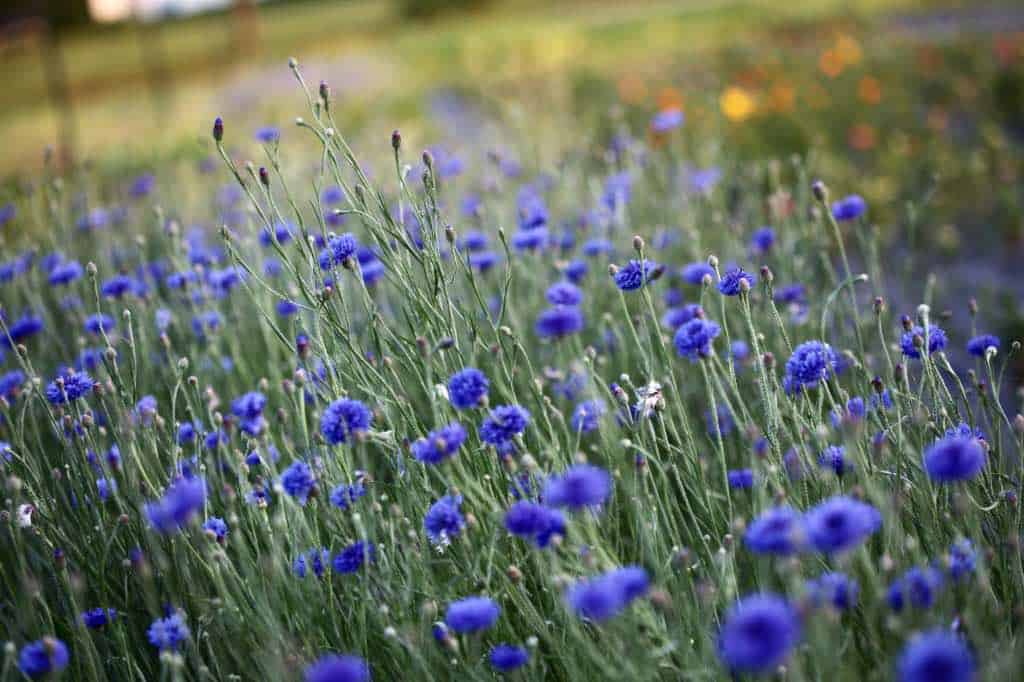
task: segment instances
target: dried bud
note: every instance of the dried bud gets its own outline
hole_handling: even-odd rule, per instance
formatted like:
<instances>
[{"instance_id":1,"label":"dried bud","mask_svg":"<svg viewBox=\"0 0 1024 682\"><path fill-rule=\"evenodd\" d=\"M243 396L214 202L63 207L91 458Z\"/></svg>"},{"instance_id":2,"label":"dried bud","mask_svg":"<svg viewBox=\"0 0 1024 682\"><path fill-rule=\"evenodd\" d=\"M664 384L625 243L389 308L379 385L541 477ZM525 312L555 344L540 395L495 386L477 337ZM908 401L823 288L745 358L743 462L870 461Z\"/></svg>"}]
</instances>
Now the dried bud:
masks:
<instances>
[{"instance_id":1,"label":"dried bud","mask_svg":"<svg viewBox=\"0 0 1024 682\"><path fill-rule=\"evenodd\" d=\"M391 135L391 145L393 150L397 152L400 148L402 139L400 131L398 129L394 129Z\"/></svg>"},{"instance_id":2,"label":"dried bud","mask_svg":"<svg viewBox=\"0 0 1024 682\"><path fill-rule=\"evenodd\" d=\"M321 80L319 86L319 94L321 99L325 105L329 102L330 94L330 89L326 81Z\"/></svg>"},{"instance_id":3,"label":"dried bud","mask_svg":"<svg viewBox=\"0 0 1024 682\"><path fill-rule=\"evenodd\" d=\"M824 203L828 200L828 189L822 180L817 180L812 183L811 191L817 201Z\"/></svg>"},{"instance_id":4,"label":"dried bud","mask_svg":"<svg viewBox=\"0 0 1024 682\"><path fill-rule=\"evenodd\" d=\"M770 283L774 281L774 276L772 271L767 265L763 265L760 269L760 274L763 281Z\"/></svg>"},{"instance_id":5,"label":"dried bud","mask_svg":"<svg viewBox=\"0 0 1024 682\"><path fill-rule=\"evenodd\" d=\"M269 188L270 184L269 172L266 168L261 166L259 169L258 173L260 181L265 187Z\"/></svg>"},{"instance_id":6,"label":"dried bud","mask_svg":"<svg viewBox=\"0 0 1024 682\"><path fill-rule=\"evenodd\" d=\"M639 235L635 235L632 240L633 248L639 253L644 249L645 243L643 238Z\"/></svg>"}]
</instances>

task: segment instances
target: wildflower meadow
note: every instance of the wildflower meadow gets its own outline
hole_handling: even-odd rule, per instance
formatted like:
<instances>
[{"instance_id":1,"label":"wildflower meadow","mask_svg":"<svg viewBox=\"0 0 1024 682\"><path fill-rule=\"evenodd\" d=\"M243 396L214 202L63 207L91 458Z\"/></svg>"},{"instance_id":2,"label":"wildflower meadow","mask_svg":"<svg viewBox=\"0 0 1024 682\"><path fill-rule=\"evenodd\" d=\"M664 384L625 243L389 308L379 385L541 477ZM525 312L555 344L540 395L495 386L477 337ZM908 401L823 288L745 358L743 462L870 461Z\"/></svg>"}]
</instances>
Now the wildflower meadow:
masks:
<instances>
[{"instance_id":1,"label":"wildflower meadow","mask_svg":"<svg viewBox=\"0 0 1024 682\"><path fill-rule=\"evenodd\" d=\"M750 679L931 682L1018 680L1024 676L1024 526L1021 503L1024 425L1016 371L1022 343L994 326L993 299L935 285L942 268L921 276L903 268L889 237L934 230L925 194L887 205L868 201L856 172L831 176L813 155L747 160L710 137L691 135L685 107L670 105L547 131L488 122L444 140L409 139L384 120L355 137L335 115L340 98L294 60L281 67L300 102L288 125L260 125L202 110L203 156L142 169L46 167L0 209L0 601L1 679L136 680L697 680ZM1020 306L1024 291L1016 274L1004 293Z\"/></svg>"}]
</instances>

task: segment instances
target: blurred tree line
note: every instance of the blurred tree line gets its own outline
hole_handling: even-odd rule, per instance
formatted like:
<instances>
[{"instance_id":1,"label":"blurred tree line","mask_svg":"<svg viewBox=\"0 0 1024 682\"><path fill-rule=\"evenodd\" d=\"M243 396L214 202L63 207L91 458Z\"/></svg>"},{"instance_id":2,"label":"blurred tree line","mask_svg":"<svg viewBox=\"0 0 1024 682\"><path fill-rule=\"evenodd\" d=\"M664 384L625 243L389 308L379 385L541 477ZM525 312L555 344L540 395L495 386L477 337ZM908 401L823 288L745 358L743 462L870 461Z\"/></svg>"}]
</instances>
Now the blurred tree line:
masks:
<instances>
[{"instance_id":1,"label":"blurred tree line","mask_svg":"<svg viewBox=\"0 0 1024 682\"><path fill-rule=\"evenodd\" d=\"M12 21L33 17L40 17L48 19L51 25L60 27L78 24L87 23L90 19L88 0L1 0L0 5L0 25Z\"/></svg>"}]
</instances>

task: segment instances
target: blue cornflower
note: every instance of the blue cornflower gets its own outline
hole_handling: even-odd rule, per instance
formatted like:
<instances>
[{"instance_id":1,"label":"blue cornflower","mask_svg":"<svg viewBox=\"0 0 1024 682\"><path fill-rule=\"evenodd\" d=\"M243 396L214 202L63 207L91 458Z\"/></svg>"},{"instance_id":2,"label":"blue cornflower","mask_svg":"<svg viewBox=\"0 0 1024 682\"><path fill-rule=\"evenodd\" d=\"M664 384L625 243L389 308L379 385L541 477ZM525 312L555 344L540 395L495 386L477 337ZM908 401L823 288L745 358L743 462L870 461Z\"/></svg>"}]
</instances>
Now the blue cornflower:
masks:
<instances>
[{"instance_id":1,"label":"blue cornflower","mask_svg":"<svg viewBox=\"0 0 1024 682\"><path fill-rule=\"evenodd\" d=\"M266 397L260 392L255 391L244 394L233 400L231 406L232 413L239 418L241 429L246 433L252 436L258 436L263 430L265 426L265 421L262 415L266 404Z\"/></svg>"},{"instance_id":2,"label":"blue cornflower","mask_svg":"<svg viewBox=\"0 0 1024 682\"><path fill-rule=\"evenodd\" d=\"M606 412L607 407L604 401L599 399L580 402L574 409L571 420L571 425L573 432L580 433L586 433L596 430L599 426L600 417Z\"/></svg>"},{"instance_id":3,"label":"blue cornflower","mask_svg":"<svg viewBox=\"0 0 1024 682\"><path fill-rule=\"evenodd\" d=\"M842 572L827 572L816 578L808 581L806 587L811 602L817 607L828 605L837 610L842 611L850 609L856 605L859 594L859 583Z\"/></svg>"},{"instance_id":4,"label":"blue cornflower","mask_svg":"<svg viewBox=\"0 0 1024 682\"><path fill-rule=\"evenodd\" d=\"M504 516L504 525L511 534L527 539L532 539L539 548L546 548L554 535L564 536L566 531L565 520L561 512L542 505L524 500L519 500L510 507Z\"/></svg>"},{"instance_id":5,"label":"blue cornflower","mask_svg":"<svg viewBox=\"0 0 1024 682\"><path fill-rule=\"evenodd\" d=\"M12 348L12 343L17 344L38 333L44 329L44 321L39 317L30 313L24 313L21 317L8 326L8 334L3 337L0 341L6 348Z\"/></svg>"},{"instance_id":6,"label":"blue cornflower","mask_svg":"<svg viewBox=\"0 0 1024 682\"><path fill-rule=\"evenodd\" d=\"M979 357L984 357L986 352L989 347L994 347L997 351L1000 347L1000 340L997 336L990 334L983 334L972 338L968 341L966 347L969 354Z\"/></svg>"},{"instance_id":7,"label":"blue cornflower","mask_svg":"<svg viewBox=\"0 0 1024 682\"><path fill-rule=\"evenodd\" d=\"M943 583L942 573L934 567L919 568L914 566L892 583L886 593L886 599L892 611L901 612L907 603L915 609L929 609L934 603L936 595Z\"/></svg>"},{"instance_id":8,"label":"blue cornflower","mask_svg":"<svg viewBox=\"0 0 1024 682\"><path fill-rule=\"evenodd\" d=\"M360 540L346 547L334 557L333 562L334 571L341 574L349 574L357 572L365 563L373 563L376 556L376 548L372 542Z\"/></svg>"},{"instance_id":9,"label":"blue cornflower","mask_svg":"<svg viewBox=\"0 0 1024 682\"><path fill-rule=\"evenodd\" d=\"M803 343L796 347L786 364L783 385L788 393L798 393L805 388L816 388L819 382L826 380L837 372L838 358L834 350L827 344L820 341L812 340Z\"/></svg>"},{"instance_id":10,"label":"blue cornflower","mask_svg":"<svg viewBox=\"0 0 1024 682\"><path fill-rule=\"evenodd\" d=\"M579 308L571 306L556 306L547 309L538 314L535 324L535 332L539 338L561 338L582 331L585 325L585 319Z\"/></svg>"},{"instance_id":11,"label":"blue cornflower","mask_svg":"<svg viewBox=\"0 0 1024 682\"><path fill-rule=\"evenodd\" d=\"M163 496L158 500L144 504L145 515L152 526L161 533L169 533L179 530L185 526L205 504L207 495L206 482L200 477L185 477L177 480L166 489Z\"/></svg>"},{"instance_id":12,"label":"blue cornflower","mask_svg":"<svg viewBox=\"0 0 1024 682\"><path fill-rule=\"evenodd\" d=\"M587 464L577 464L560 475L552 476L545 485L543 496L544 503L557 507L564 507L574 510L597 506L605 503L611 493L612 484L610 476L607 471L599 467Z\"/></svg>"},{"instance_id":13,"label":"blue cornflower","mask_svg":"<svg viewBox=\"0 0 1024 682\"><path fill-rule=\"evenodd\" d=\"M732 433L735 427L735 418L727 406L720 403L714 411L709 410L705 412L705 422L708 435L715 438L724 437Z\"/></svg>"},{"instance_id":14,"label":"blue cornflower","mask_svg":"<svg viewBox=\"0 0 1024 682\"><path fill-rule=\"evenodd\" d=\"M838 446L829 446L819 455L818 464L824 468L832 469L840 478L854 467L845 456L845 447L840 445Z\"/></svg>"},{"instance_id":15,"label":"blue cornflower","mask_svg":"<svg viewBox=\"0 0 1024 682\"><path fill-rule=\"evenodd\" d=\"M912 329L903 333L900 342L900 346L902 351L905 356L918 359L921 357L920 350L915 344L915 337L921 337L923 342L926 333L921 326L914 325ZM927 339L928 354L930 355L937 351L945 348L947 344L947 337L943 329L931 324L928 326Z\"/></svg>"},{"instance_id":16,"label":"blue cornflower","mask_svg":"<svg viewBox=\"0 0 1024 682\"><path fill-rule=\"evenodd\" d=\"M866 212L867 205L864 199L858 195L854 194L833 202L832 207L832 211L833 217L839 222L856 220Z\"/></svg>"},{"instance_id":17,"label":"blue cornflower","mask_svg":"<svg viewBox=\"0 0 1024 682\"><path fill-rule=\"evenodd\" d=\"M280 482L286 493L295 498L301 505L305 505L309 496L316 484L316 480L310 466L302 460L295 460L281 475Z\"/></svg>"},{"instance_id":18,"label":"blue cornflower","mask_svg":"<svg viewBox=\"0 0 1024 682\"><path fill-rule=\"evenodd\" d=\"M356 483L348 484L340 484L332 490L329 497L331 504L343 510L347 509L366 493L365 487L361 481L357 479Z\"/></svg>"},{"instance_id":19,"label":"blue cornflower","mask_svg":"<svg viewBox=\"0 0 1024 682\"><path fill-rule=\"evenodd\" d=\"M150 643L162 651L175 651L185 641L190 637L190 630L180 612L175 612L164 618L155 619L147 631L147 637Z\"/></svg>"},{"instance_id":20,"label":"blue cornflower","mask_svg":"<svg viewBox=\"0 0 1024 682\"><path fill-rule=\"evenodd\" d=\"M321 415L320 430L329 445L336 445L345 443L354 435L368 430L373 417L372 412L365 404L357 400L342 398L331 402Z\"/></svg>"},{"instance_id":21,"label":"blue cornflower","mask_svg":"<svg viewBox=\"0 0 1024 682\"><path fill-rule=\"evenodd\" d=\"M355 237L352 233L345 233L329 237L326 248L319 254L319 264L322 270L329 270L336 265L342 265L349 259L355 256L359 245Z\"/></svg>"},{"instance_id":22,"label":"blue cornflower","mask_svg":"<svg viewBox=\"0 0 1024 682\"><path fill-rule=\"evenodd\" d=\"M897 666L897 670L899 682L972 682L975 678L976 666L974 656L963 640L954 634L943 629L935 629L915 637L904 649L900 656Z\"/></svg>"},{"instance_id":23,"label":"blue cornflower","mask_svg":"<svg viewBox=\"0 0 1024 682\"><path fill-rule=\"evenodd\" d=\"M494 408L481 425L479 431L481 440L497 447L505 446L517 435L524 432L530 420L530 413L523 407L516 405L505 405Z\"/></svg>"},{"instance_id":24,"label":"blue cornflower","mask_svg":"<svg viewBox=\"0 0 1024 682\"><path fill-rule=\"evenodd\" d=\"M0 376L0 395L8 399L9 401L16 397L25 381L25 374L20 370L12 370Z\"/></svg>"},{"instance_id":25,"label":"blue cornflower","mask_svg":"<svg viewBox=\"0 0 1024 682\"><path fill-rule=\"evenodd\" d=\"M338 655L330 654L322 657L305 669L304 674L305 682L368 682L372 679L369 667L365 660L357 656L351 655Z\"/></svg>"},{"instance_id":26,"label":"blue cornflower","mask_svg":"<svg viewBox=\"0 0 1024 682\"><path fill-rule=\"evenodd\" d=\"M766 510L752 522L745 531L744 542L751 551L760 554L772 554L787 556L801 551L806 541L806 533L802 515L791 507L781 506Z\"/></svg>"},{"instance_id":27,"label":"blue cornflower","mask_svg":"<svg viewBox=\"0 0 1024 682\"><path fill-rule=\"evenodd\" d=\"M658 134L664 134L683 125L685 117L682 111L677 108L668 108L660 111L653 116L650 122L650 128L653 133Z\"/></svg>"},{"instance_id":28,"label":"blue cornflower","mask_svg":"<svg viewBox=\"0 0 1024 682\"><path fill-rule=\"evenodd\" d=\"M761 254L769 252L775 242L776 236L774 230L769 226L764 226L754 231L751 238L751 246L754 251Z\"/></svg>"},{"instance_id":29,"label":"blue cornflower","mask_svg":"<svg viewBox=\"0 0 1024 682\"><path fill-rule=\"evenodd\" d=\"M548 288L545 295L548 302L552 305L561 305L572 306L579 305L582 301L583 295L581 290L573 284L568 282L557 282Z\"/></svg>"},{"instance_id":30,"label":"blue cornflower","mask_svg":"<svg viewBox=\"0 0 1024 682\"><path fill-rule=\"evenodd\" d=\"M276 304L275 309L279 316L284 317L289 317L299 312L300 307L296 302L286 299L282 299Z\"/></svg>"},{"instance_id":31,"label":"blue cornflower","mask_svg":"<svg viewBox=\"0 0 1024 682\"><path fill-rule=\"evenodd\" d=\"M429 464L437 464L455 455L467 437L464 427L459 422L453 422L441 428L433 431L426 436L412 443L410 449L414 457L419 461Z\"/></svg>"},{"instance_id":32,"label":"blue cornflower","mask_svg":"<svg viewBox=\"0 0 1024 682\"><path fill-rule=\"evenodd\" d=\"M829 553L841 552L857 546L873 533L880 529L882 522L881 514L872 505L844 496L835 496L808 510L804 517L807 533L811 543L818 551Z\"/></svg>"},{"instance_id":33,"label":"blue cornflower","mask_svg":"<svg viewBox=\"0 0 1024 682\"><path fill-rule=\"evenodd\" d=\"M482 251L469 254L468 259L470 266L481 273L486 272L496 265L498 261L498 255L492 251Z\"/></svg>"},{"instance_id":34,"label":"blue cornflower","mask_svg":"<svg viewBox=\"0 0 1024 682\"><path fill-rule=\"evenodd\" d=\"M310 571L317 578L322 577L327 567L330 563L330 552L325 548L312 548L296 557L292 565L293 574L302 580Z\"/></svg>"},{"instance_id":35,"label":"blue cornflower","mask_svg":"<svg viewBox=\"0 0 1024 682\"><path fill-rule=\"evenodd\" d=\"M705 262L694 262L682 267L679 274L683 281L692 285L697 286L701 285L706 277L714 278L715 272L713 268Z\"/></svg>"},{"instance_id":36,"label":"blue cornflower","mask_svg":"<svg viewBox=\"0 0 1024 682\"><path fill-rule=\"evenodd\" d=\"M50 403L55 405L67 402L73 402L87 395L93 390L94 384L93 380L84 371L74 374L65 376L61 378L63 382L63 390L56 380L49 383L45 390L45 396Z\"/></svg>"},{"instance_id":37,"label":"blue cornflower","mask_svg":"<svg viewBox=\"0 0 1024 682\"><path fill-rule=\"evenodd\" d=\"M223 543L226 539L229 529L227 524L222 518L216 517L210 517L203 523L203 530L213 535L218 542Z\"/></svg>"},{"instance_id":38,"label":"blue cornflower","mask_svg":"<svg viewBox=\"0 0 1024 682\"><path fill-rule=\"evenodd\" d=\"M566 602L579 617L598 622L607 620L621 613L633 600L646 594L649 588L649 577L643 568L636 566L627 566L590 578L585 578L570 586L566 593Z\"/></svg>"},{"instance_id":39,"label":"blue cornflower","mask_svg":"<svg viewBox=\"0 0 1024 682\"><path fill-rule=\"evenodd\" d=\"M49 271L48 278L48 283L52 286L65 286L82 277L84 270L81 264L77 261L65 261L58 264Z\"/></svg>"},{"instance_id":40,"label":"blue cornflower","mask_svg":"<svg viewBox=\"0 0 1024 682\"><path fill-rule=\"evenodd\" d=\"M729 487L733 489L748 489L753 487L754 477L753 471L747 467L743 469L735 469L727 471L727 476Z\"/></svg>"},{"instance_id":41,"label":"blue cornflower","mask_svg":"<svg viewBox=\"0 0 1024 682\"><path fill-rule=\"evenodd\" d=\"M445 545L454 537L458 535L465 525L465 520L461 512L462 497L449 495L439 499L428 510L424 518L424 529L431 542L436 545Z\"/></svg>"},{"instance_id":42,"label":"blue cornflower","mask_svg":"<svg viewBox=\"0 0 1024 682\"><path fill-rule=\"evenodd\" d=\"M96 480L97 490L97 494L101 502L107 501L112 494L116 493L117 489L117 483L115 479L101 478Z\"/></svg>"},{"instance_id":43,"label":"blue cornflower","mask_svg":"<svg viewBox=\"0 0 1024 682\"><path fill-rule=\"evenodd\" d=\"M806 302L806 291L804 285L796 283L777 288L774 292L774 299L780 303L791 304L802 304Z\"/></svg>"},{"instance_id":44,"label":"blue cornflower","mask_svg":"<svg viewBox=\"0 0 1024 682\"><path fill-rule=\"evenodd\" d=\"M719 656L732 673L750 672L754 673L772 670L784 661L801 636L801 624L797 613L783 597L769 593L760 593L744 597L734 603L725 616L723 625L719 634L718 647Z\"/></svg>"},{"instance_id":45,"label":"blue cornflower","mask_svg":"<svg viewBox=\"0 0 1024 682\"><path fill-rule=\"evenodd\" d=\"M142 423L147 424L152 423L153 417L157 414L158 404L157 399L151 395L145 395L136 404L134 410L134 414Z\"/></svg>"},{"instance_id":46,"label":"blue cornflower","mask_svg":"<svg viewBox=\"0 0 1024 682\"><path fill-rule=\"evenodd\" d=\"M977 560L977 552L969 539L963 539L952 544L949 551L948 566L949 574L954 581L959 581L965 579L975 572Z\"/></svg>"},{"instance_id":47,"label":"blue cornflower","mask_svg":"<svg viewBox=\"0 0 1024 682\"><path fill-rule=\"evenodd\" d=\"M723 294L727 296L735 296L741 294L745 281L748 288L752 288L756 282L754 276L737 267L736 267L726 272L721 278L718 283L718 290Z\"/></svg>"},{"instance_id":48,"label":"blue cornflower","mask_svg":"<svg viewBox=\"0 0 1024 682\"><path fill-rule=\"evenodd\" d=\"M695 319L703 317L704 313L702 307L698 304L686 304L681 306L668 309L661 320L662 325L673 330L677 330L685 324Z\"/></svg>"},{"instance_id":49,"label":"blue cornflower","mask_svg":"<svg viewBox=\"0 0 1024 682\"><path fill-rule=\"evenodd\" d=\"M119 274L103 282L100 288L100 293L104 296L110 298L120 298L130 291L134 290L136 283L133 277L123 274Z\"/></svg>"},{"instance_id":50,"label":"blue cornflower","mask_svg":"<svg viewBox=\"0 0 1024 682\"><path fill-rule=\"evenodd\" d=\"M583 255L589 257L594 257L607 254L611 254L614 250L614 246L612 242L605 238L596 237L588 240L581 247Z\"/></svg>"},{"instance_id":51,"label":"blue cornflower","mask_svg":"<svg viewBox=\"0 0 1024 682\"><path fill-rule=\"evenodd\" d=\"M267 125L259 128L255 131L254 136L257 141L267 144L279 142L280 136L280 130L276 127L271 125Z\"/></svg>"},{"instance_id":52,"label":"blue cornflower","mask_svg":"<svg viewBox=\"0 0 1024 682\"><path fill-rule=\"evenodd\" d=\"M445 617L445 623L448 628L458 633L465 633L476 632L488 629L494 625L501 613L501 607L493 600L487 597L470 597L449 603Z\"/></svg>"},{"instance_id":53,"label":"blue cornflower","mask_svg":"<svg viewBox=\"0 0 1024 682\"><path fill-rule=\"evenodd\" d=\"M616 286L623 291L630 291L637 290L649 283L654 281L660 273L660 266L653 261L644 259L642 263L637 260L631 260L625 265L615 271L613 277Z\"/></svg>"},{"instance_id":54,"label":"blue cornflower","mask_svg":"<svg viewBox=\"0 0 1024 682\"><path fill-rule=\"evenodd\" d=\"M176 438L178 445L183 446L192 443L195 439L198 432L203 427L197 422L183 422L178 427Z\"/></svg>"},{"instance_id":55,"label":"blue cornflower","mask_svg":"<svg viewBox=\"0 0 1024 682\"><path fill-rule=\"evenodd\" d=\"M487 395L489 387L489 382L486 376L478 369L468 367L457 372L450 377L448 383L448 392L451 403L457 409L465 409L480 406L481 402Z\"/></svg>"},{"instance_id":56,"label":"blue cornflower","mask_svg":"<svg viewBox=\"0 0 1024 682\"><path fill-rule=\"evenodd\" d=\"M587 262L579 259L575 259L566 264L563 271L566 278L573 283L580 283L585 277L589 270L589 266Z\"/></svg>"},{"instance_id":57,"label":"blue cornflower","mask_svg":"<svg viewBox=\"0 0 1024 682\"><path fill-rule=\"evenodd\" d=\"M294 226L285 222L277 222L272 229L265 227L259 233L258 240L261 246L265 247L269 247L273 245L275 236L277 242L282 245L291 241L294 237Z\"/></svg>"},{"instance_id":58,"label":"blue cornflower","mask_svg":"<svg viewBox=\"0 0 1024 682\"><path fill-rule=\"evenodd\" d=\"M83 326L86 332L96 335L113 330L116 324L113 318L105 314L99 313L90 315L86 318Z\"/></svg>"},{"instance_id":59,"label":"blue cornflower","mask_svg":"<svg viewBox=\"0 0 1024 682\"><path fill-rule=\"evenodd\" d=\"M970 480L977 476L985 465L987 460L985 449L980 440L972 435L965 436L957 434L943 437L927 448L923 457L923 465L929 477L937 483L951 483Z\"/></svg>"},{"instance_id":60,"label":"blue cornflower","mask_svg":"<svg viewBox=\"0 0 1024 682\"><path fill-rule=\"evenodd\" d=\"M52 673L60 672L66 668L70 659L70 654L65 644L60 640L53 637L44 637L44 638L26 645L19 651L18 666L22 673L33 679L39 679Z\"/></svg>"},{"instance_id":61,"label":"blue cornflower","mask_svg":"<svg viewBox=\"0 0 1024 682\"><path fill-rule=\"evenodd\" d=\"M528 651L521 647L505 644L499 644L492 648L489 655L489 662L494 669L500 672L508 672L521 667L527 664L530 657Z\"/></svg>"},{"instance_id":62,"label":"blue cornflower","mask_svg":"<svg viewBox=\"0 0 1024 682\"><path fill-rule=\"evenodd\" d=\"M673 339L674 346L681 357L689 358L693 362L710 355L712 342L720 334L720 328L718 324L712 321L701 318L694 318L677 329Z\"/></svg>"},{"instance_id":63,"label":"blue cornflower","mask_svg":"<svg viewBox=\"0 0 1024 682\"><path fill-rule=\"evenodd\" d=\"M543 227L519 230L513 234L510 241L514 249L518 251L534 251L544 246L548 242L549 232L547 228Z\"/></svg>"},{"instance_id":64,"label":"blue cornflower","mask_svg":"<svg viewBox=\"0 0 1024 682\"><path fill-rule=\"evenodd\" d=\"M80 620L88 629L100 629L115 620L118 612L112 608L95 608L80 613Z\"/></svg>"}]
</instances>

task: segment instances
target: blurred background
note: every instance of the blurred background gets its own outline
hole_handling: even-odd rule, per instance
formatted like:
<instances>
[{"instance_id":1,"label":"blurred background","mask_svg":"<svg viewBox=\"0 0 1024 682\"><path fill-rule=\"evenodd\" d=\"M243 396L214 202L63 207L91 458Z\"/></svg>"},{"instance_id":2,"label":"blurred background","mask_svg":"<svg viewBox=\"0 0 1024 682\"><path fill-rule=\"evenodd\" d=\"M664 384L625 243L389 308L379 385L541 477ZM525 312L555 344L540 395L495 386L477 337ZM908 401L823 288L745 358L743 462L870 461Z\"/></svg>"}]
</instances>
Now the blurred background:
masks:
<instances>
[{"instance_id":1,"label":"blurred background","mask_svg":"<svg viewBox=\"0 0 1024 682\"><path fill-rule=\"evenodd\" d=\"M286 60L297 57L310 88L329 81L336 118L360 154L387 162L389 132L399 127L413 150L439 144L480 147L481 155L510 144L528 167L557 171L558 151L573 141L599 155L622 130L658 141L650 121L659 111L680 110L687 118L682 139L688 162L700 167L728 163L725 173L742 174L747 160L806 158L806 165L840 191L864 194L890 249L884 256L911 309L932 285L926 274L938 272L945 291L983 292L998 308L1002 334L1024 337L1024 287L1017 273L1024 248L1024 6L1020 2L933 0L215 0L4 0L0 8L0 195L24 192L47 156L68 169L88 167L97 193L113 202L126 176L210 162L209 128L214 115L226 118L234 155L259 159L261 131L274 130L291 159L306 162L293 118L309 109Z\"/></svg>"}]
</instances>

